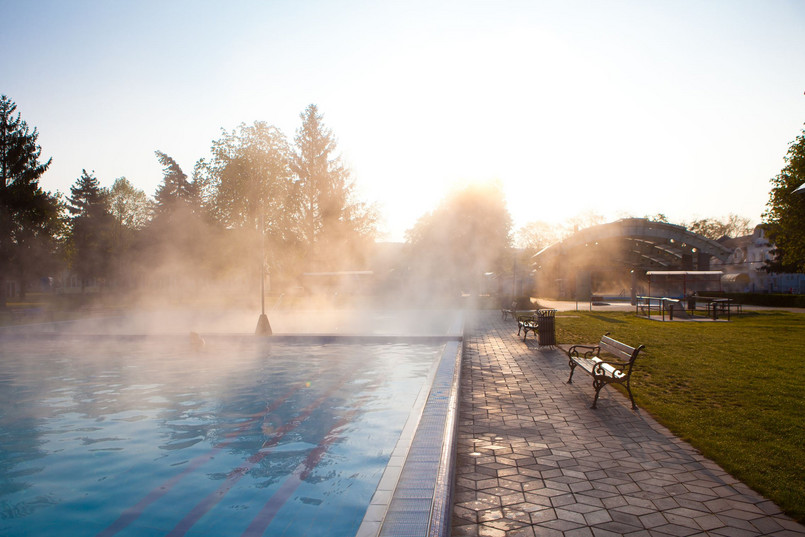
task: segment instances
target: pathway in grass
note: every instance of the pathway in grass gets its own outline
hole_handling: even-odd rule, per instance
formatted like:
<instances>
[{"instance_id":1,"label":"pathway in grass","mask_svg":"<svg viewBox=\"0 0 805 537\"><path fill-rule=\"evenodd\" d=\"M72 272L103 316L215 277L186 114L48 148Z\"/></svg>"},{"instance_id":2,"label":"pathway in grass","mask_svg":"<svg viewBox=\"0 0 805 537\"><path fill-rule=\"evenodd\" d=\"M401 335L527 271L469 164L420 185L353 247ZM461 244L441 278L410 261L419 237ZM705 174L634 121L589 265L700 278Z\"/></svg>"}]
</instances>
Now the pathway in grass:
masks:
<instances>
[{"instance_id":1,"label":"pathway in grass","mask_svg":"<svg viewBox=\"0 0 805 537\"><path fill-rule=\"evenodd\" d=\"M627 399L611 388L603 389L598 410L589 409L594 393L589 381L566 385L569 367L562 351L541 349L516 337L516 322L501 320L499 312L479 312L476 324L468 330L463 367L456 492L454 500L453 535L732 535L805 535L805 528L782 514L774 503L760 496L650 418L645 411L632 412ZM640 383L634 395L641 406ZM627 343L642 343L625 337Z\"/></svg>"}]
</instances>

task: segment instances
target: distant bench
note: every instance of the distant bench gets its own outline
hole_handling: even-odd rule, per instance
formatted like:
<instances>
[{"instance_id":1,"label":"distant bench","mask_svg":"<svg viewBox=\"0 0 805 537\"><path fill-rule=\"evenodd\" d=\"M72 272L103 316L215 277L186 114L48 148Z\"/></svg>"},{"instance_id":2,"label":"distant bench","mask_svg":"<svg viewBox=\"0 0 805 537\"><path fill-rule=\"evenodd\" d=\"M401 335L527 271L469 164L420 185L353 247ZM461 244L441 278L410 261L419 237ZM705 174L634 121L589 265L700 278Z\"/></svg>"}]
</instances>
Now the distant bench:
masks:
<instances>
[{"instance_id":1,"label":"distant bench","mask_svg":"<svg viewBox=\"0 0 805 537\"><path fill-rule=\"evenodd\" d=\"M515 317L517 309L516 311L517 302L515 301L514 300L509 308L501 308L502 318L504 320L505 320L510 316Z\"/></svg>"},{"instance_id":2,"label":"distant bench","mask_svg":"<svg viewBox=\"0 0 805 537\"><path fill-rule=\"evenodd\" d=\"M540 346L556 346L555 309L540 309L535 312L531 312L527 315L521 315L517 317L518 327L518 337L523 331L523 341L526 341L527 335L529 331L535 336Z\"/></svg>"},{"instance_id":3,"label":"distant bench","mask_svg":"<svg viewBox=\"0 0 805 537\"><path fill-rule=\"evenodd\" d=\"M523 339L525 342L528 331L531 331L534 336L536 336L539 323L537 317L533 314L526 315L520 315L517 317L518 329L518 337L522 329L523 335Z\"/></svg>"},{"instance_id":4,"label":"distant bench","mask_svg":"<svg viewBox=\"0 0 805 537\"><path fill-rule=\"evenodd\" d=\"M727 317L727 320L730 320L730 315L733 308L738 314L742 313L742 305L728 298L697 296L695 301L705 301L705 307L706 315L716 320L720 314L726 313ZM696 303L694 302L694 307Z\"/></svg>"},{"instance_id":5,"label":"distant bench","mask_svg":"<svg viewBox=\"0 0 805 537\"><path fill-rule=\"evenodd\" d=\"M606 384L617 383L625 385L632 404L633 409L637 409L630 387L630 378L634 362L640 352L644 348L643 344L635 348L611 338L605 334L597 346L576 345L572 346L566 351L569 359L570 373L568 383L572 383L573 374L577 365L593 378L593 386L595 390L595 397L591 408L595 409L600 391Z\"/></svg>"}]
</instances>

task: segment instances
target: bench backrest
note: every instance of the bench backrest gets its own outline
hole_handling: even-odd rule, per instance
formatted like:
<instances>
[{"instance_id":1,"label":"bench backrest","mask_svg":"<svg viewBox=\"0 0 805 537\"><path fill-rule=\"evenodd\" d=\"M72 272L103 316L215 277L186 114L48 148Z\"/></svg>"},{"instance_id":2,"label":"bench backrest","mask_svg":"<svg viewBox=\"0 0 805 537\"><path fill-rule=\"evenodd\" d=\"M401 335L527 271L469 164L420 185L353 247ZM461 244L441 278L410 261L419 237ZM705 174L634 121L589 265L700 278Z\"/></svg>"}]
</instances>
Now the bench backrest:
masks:
<instances>
[{"instance_id":1,"label":"bench backrest","mask_svg":"<svg viewBox=\"0 0 805 537\"><path fill-rule=\"evenodd\" d=\"M635 348L613 339L606 335L603 335L599 344L601 351L611 354L620 360L629 362L631 364L639 353L644 348L643 344L636 348Z\"/></svg>"}]
</instances>

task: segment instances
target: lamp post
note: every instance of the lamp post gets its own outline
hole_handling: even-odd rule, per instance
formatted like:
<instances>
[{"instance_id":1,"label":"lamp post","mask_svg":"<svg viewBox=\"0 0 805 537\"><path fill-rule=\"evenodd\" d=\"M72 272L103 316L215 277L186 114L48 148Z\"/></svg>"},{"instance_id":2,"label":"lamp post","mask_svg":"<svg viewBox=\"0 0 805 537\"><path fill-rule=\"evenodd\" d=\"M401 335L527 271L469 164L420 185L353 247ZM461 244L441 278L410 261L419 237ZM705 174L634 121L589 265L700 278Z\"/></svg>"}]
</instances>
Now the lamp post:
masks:
<instances>
[{"instance_id":1,"label":"lamp post","mask_svg":"<svg viewBox=\"0 0 805 537\"><path fill-rule=\"evenodd\" d=\"M265 312L265 248L264 217L261 209L260 225L261 227L261 268L260 272L261 284L261 314L259 317L255 333L256 335L269 336L273 333L267 316Z\"/></svg>"},{"instance_id":2,"label":"lamp post","mask_svg":"<svg viewBox=\"0 0 805 537\"><path fill-rule=\"evenodd\" d=\"M517 291L517 252L514 248L513 255L513 264L512 287L512 300L516 302L518 294ZM516 306L513 308L516 309Z\"/></svg>"}]
</instances>

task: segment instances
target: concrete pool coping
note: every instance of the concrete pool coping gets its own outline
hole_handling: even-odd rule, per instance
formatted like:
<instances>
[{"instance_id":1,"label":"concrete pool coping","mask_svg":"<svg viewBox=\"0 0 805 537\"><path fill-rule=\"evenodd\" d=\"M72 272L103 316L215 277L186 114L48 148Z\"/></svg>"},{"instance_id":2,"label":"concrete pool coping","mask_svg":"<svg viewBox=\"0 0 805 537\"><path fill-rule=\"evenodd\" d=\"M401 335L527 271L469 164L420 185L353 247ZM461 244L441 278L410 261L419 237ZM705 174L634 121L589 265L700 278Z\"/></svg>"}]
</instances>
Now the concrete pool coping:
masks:
<instances>
[{"instance_id":1,"label":"concrete pool coping","mask_svg":"<svg viewBox=\"0 0 805 537\"><path fill-rule=\"evenodd\" d=\"M463 346L463 314L451 328L452 336L441 337L445 345L439 360L434 363L413 407L357 533L355 537L445 537L450 530L454 476L460 377Z\"/></svg>"}]
</instances>

